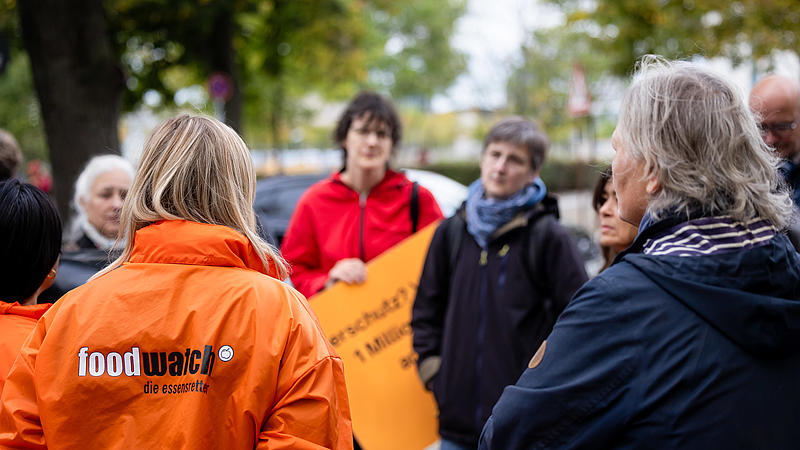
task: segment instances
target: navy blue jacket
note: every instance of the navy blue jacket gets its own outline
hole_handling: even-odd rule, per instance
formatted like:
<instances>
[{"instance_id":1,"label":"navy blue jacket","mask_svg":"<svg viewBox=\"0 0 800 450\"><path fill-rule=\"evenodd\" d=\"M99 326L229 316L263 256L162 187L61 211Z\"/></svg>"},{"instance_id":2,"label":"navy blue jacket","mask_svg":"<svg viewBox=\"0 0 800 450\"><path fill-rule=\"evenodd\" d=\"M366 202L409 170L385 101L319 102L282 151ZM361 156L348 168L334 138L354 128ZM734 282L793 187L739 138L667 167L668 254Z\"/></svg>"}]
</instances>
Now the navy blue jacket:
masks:
<instances>
[{"instance_id":1,"label":"navy blue jacket","mask_svg":"<svg viewBox=\"0 0 800 450\"><path fill-rule=\"evenodd\" d=\"M433 392L439 408L439 432L443 438L471 447L476 447L482 427L504 387L514 382L525 369L527 362L550 331L556 319L574 293L587 279L581 258L569 234L559 223L557 201L547 196L542 202L502 227L490 240L487 251L483 251L466 229L466 222L457 214L440 224L433 236L422 273L412 313L413 345L419 356L420 375L426 362L437 360L442 364L432 382ZM452 251L447 234L458 230L457 258L451 268Z\"/></svg>"},{"instance_id":2,"label":"navy blue jacket","mask_svg":"<svg viewBox=\"0 0 800 450\"><path fill-rule=\"evenodd\" d=\"M800 258L785 236L778 234L762 246L707 256L654 256L641 253L642 246L665 225L658 223L642 231L630 249L617 257L615 264L582 287L559 318L545 345L543 357L536 368L526 370L515 386L506 387L481 435L481 449L534 448L747 448L779 449L800 447Z\"/></svg>"}]
</instances>

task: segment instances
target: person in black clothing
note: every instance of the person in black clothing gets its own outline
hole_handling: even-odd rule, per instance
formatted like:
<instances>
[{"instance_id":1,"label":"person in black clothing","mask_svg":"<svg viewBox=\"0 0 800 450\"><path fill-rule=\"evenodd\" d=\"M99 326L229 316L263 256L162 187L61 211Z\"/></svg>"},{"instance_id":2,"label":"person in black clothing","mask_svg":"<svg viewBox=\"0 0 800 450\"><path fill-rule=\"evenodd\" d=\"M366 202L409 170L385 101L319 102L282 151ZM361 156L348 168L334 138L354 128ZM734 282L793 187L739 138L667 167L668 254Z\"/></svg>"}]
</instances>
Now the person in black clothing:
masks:
<instances>
[{"instance_id":1,"label":"person in black clothing","mask_svg":"<svg viewBox=\"0 0 800 450\"><path fill-rule=\"evenodd\" d=\"M557 201L550 196L538 175L545 158L548 142L546 136L531 122L519 117L510 117L495 124L486 137L480 163L481 177L470 186L467 200L457 213L440 224L431 242L420 280L412 314L413 344L417 353L419 374L426 387L432 390L439 407L439 431L442 438L442 450L477 447L480 430L505 386L515 382L575 292L587 279L581 258L569 235L559 223Z\"/></svg>"}]
</instances>

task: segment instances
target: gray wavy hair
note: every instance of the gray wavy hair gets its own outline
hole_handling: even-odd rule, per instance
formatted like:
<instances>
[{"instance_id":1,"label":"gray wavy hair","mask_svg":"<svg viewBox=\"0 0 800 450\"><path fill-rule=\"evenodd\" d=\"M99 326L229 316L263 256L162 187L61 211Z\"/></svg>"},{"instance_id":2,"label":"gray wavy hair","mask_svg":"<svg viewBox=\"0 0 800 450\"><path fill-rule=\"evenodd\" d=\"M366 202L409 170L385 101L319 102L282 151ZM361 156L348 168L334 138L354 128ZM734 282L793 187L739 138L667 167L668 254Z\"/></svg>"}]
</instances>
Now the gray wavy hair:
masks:
<instances>
[{"instance_id":1,"label":"gray wavy hair","mask_svg":"<svg viewBox=\"0 0 800 450\"><path fill-rule=\"evenodd\" d=\"M736 87L720 76L689 62L669 61L657 56L647 55L639 62L631 85L623 98L617 131L618 137L635 158L645 163L645 172L654 174L662 189L649 200L648 210L656 220L667 211L688 216L691 211L698 211L707 216L729 215L736 220L748 220L758 216L771 221L778 229L787 226L792 210L792 201L777 168L781 160L763 141L753 115Z\"/></svg>"}]
</instances>

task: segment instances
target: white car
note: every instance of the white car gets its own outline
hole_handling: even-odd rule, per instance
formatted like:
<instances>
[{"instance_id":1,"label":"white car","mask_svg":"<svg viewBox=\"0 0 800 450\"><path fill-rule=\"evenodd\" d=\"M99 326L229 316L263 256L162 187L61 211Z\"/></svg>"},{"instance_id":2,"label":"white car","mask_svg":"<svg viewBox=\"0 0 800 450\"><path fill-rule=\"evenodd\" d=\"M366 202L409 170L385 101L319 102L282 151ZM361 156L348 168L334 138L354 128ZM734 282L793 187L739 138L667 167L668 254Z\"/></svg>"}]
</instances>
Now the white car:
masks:
<instances>
[{"instance_id":1,"label":"white car","mask_svg":"<svg viewBox=\"0 0 800 450\"><path fill-rule=\"evenodd\" d=\"M455 212L467 196L468 188L460 183L443 175L434 172L416 169L404 169L403 171L410 180L416 182L431 192L435 198L444 216L448 217L455 213Z\"/></svg>"}]
</instances>

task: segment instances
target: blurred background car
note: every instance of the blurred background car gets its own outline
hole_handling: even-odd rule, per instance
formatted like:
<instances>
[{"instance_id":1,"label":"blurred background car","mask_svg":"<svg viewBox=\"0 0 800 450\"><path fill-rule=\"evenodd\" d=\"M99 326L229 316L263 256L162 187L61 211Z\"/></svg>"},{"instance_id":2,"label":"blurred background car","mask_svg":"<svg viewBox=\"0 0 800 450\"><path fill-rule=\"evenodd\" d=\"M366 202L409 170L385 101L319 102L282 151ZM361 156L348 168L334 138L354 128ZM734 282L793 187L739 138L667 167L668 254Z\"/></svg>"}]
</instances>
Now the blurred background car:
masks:
<instances>
[{"instance_id":1,"label":"blurred background car","mask_svg":"<svg viewBox=\"0 0 800 450\"><path fill-rule=\"evenodd\" d=\"M271 243L279 247L283 239L293 212L302 194L313 184L329 176L329 173L317 173L313 174L289 175L276 175L261 179L257 184L254 204L254 208L264 232L262 237L266 237ZM467 194L467 187L443 175L433 172L415 169L402 170L411 181L415 181L430 191L434 196L445 217L452 215L466 198Z\"/></svg>"}]
</instances>

